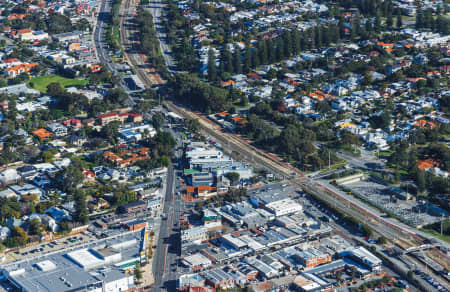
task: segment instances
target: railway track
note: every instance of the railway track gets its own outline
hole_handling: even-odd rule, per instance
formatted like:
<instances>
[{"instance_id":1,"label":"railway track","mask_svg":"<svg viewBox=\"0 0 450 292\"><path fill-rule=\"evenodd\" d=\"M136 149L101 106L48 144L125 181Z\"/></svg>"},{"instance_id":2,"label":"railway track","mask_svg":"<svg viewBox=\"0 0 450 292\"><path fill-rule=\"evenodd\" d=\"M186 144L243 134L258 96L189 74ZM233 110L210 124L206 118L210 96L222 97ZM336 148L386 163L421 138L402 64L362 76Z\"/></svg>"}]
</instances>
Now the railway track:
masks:
<instances>
[{"instance_id":1,"label":"railway track","mask_svg":"<svg viewBox=\"0 0 450 292\"><path fill-rule=\"evenodd\" d=\"M393 223L337 193L318 185L310 179L305 177L302 172L283 161L274 155L257 148L241 137L232 133L225 132L217 125L203 116L176 105L170 101L166 101L165 103L169 109L183 117L189 119L198 119L203 132L213 137L226 148L238 153L240 158L258 167L258 166L268 170L280 177L289 179L295 185L313 192L318 196L326 200L330 200L334 202L336 207L345 213L354 217L363 222L380 233L396 239L406 241L422 242L423 238L416 233L413 229L408 228L404 228L398 224ZM136 51L136 44L140 41L130 36L129 29L125 29L124 24L125 20L129 17L134 17L135 11L136 0L125 0L123 5L124 7L120 28L124 41L124 46L129 49ZM146 87L150 87L158 83L151 79L151 73L146 70L147 65L141 58L137 58L138 54L127 54L127 58ZM133 22L128 19L130 25ZM295 178L292 176L295 172Z\"/></svg>"},{"instance_id":2,"label":"railway track","mask_svg":"<svg viewBox=\"0 0 450 292\"><path fill-rule=\"evenodd\" d=\"M149 74L144 68L149 68L148 62L143 60L142 54L139 54L139 48L136 47L139 42L137 38L137 29L136 25L133 20L136 15L136 7L137 3L136 0L126 0L122 1L121 8L120 30L120 34L123 46L125 53L125 57L130 65L135 69L136 74L139 78L147 87L151 87L155 84L161 84L154 78L153 74Z\"/></svg>"}]
</instances>

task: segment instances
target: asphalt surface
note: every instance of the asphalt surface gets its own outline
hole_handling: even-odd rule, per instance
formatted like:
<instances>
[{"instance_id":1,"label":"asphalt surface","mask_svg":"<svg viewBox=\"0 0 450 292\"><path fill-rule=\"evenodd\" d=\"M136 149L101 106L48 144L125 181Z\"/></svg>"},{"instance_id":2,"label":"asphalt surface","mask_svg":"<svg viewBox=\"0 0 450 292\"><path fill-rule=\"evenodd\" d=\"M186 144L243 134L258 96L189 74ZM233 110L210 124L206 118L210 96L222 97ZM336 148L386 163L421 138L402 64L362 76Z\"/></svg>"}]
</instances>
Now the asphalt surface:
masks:
<instances>
[{"instance_id":1,"label":"asphalt surface","mask_svg":"<svg viewBox=\"0 0 450 292\"><path fill-rule=\"evenodd\" d=\"M166 36L163 20L163 3L160 1L152 1L148 7L153 17L154 27L157 33L157 36L159 40L161 52L165 62L168 69L171 73L175 71L176 65L172 56L172 52L167 42L167 34Z\"/></svg>"},{"instance_id":2,"label":"asphalt surface","mask_svg":"<svg viewBox=\"0 0 450 292\"><path fill-rule=\"evenodd\" d=\"M176 291L176 282L178 278L177 267L177 261L181 253L181 244L179 220L181 214L182 202L180 195L178 195L175 188L176 182L176 178L174 165L172 164L168 170L165 198L163 208L163 212L164 216L159 229L159 234L152 265L153 272L155 281L153 291ZM177 150L176 156L179 157L180 154ZM178 138L176 142L180 142Z\"/></svg>"},{"instance_id":3,"label":"asphalt surface","mask_svg":"<svg viewBox=\"0 0 450 292\"><path fill-rule=\"evenodd\" d=\"M168 187L166 193L166 202L164 205L164 213L168 214L166 220L163 220L160 232L160 236L155 254L153 265L155 276L154 291L174 291L175 284L174 277L176 280L177 275L172 266L179 254L179 231L173 230L173 224L178 224L179 210L180 207L179 198L174 198L175 194L173 191L173 181L174 177L173 168L170 168L168 179ZM288 176L291 174L290 170L286 171L285 165L258 155L259 150L250 150L248 146L242 148L241 143L229 143L233 140L236 140L236 138L212 129L203 125L204 130L210 135L221 141L224 146L240 153L244 153L249 150L252 162L261 165L277 174L281 174L281 176ZM394 238L403 236L399 231L385 225L386 219L381 214L377 214L366 205L359 201L356 202L350 201L355 204L366 213L371 214L370 217L375 218L377 222L366 217L364 221L373 227L379 232L386 235L390 234ZM150 10L153 16L164 58L170 70L172 66L170 52L165 41L166 37L163 31L161 19L163 9L161 3L152 3L155 7L150 6ZM361 219L361 211L357 211L353 208L349 207L345 201L350 202L346 196L344 201L338 200L323 192L322 187L311 180L307 180L301 179L294 182L302 186L308 185L308 187L323 196L331 198L339 208L356 217ZM394 226L421 236L427 238L436 238L400 223L394 221L388 223ZM350 165L361 168L378 168L378 166L367 165L364 159L350 159L345 153L343 156L351 161ZM131 64L137 71L139 76L146 75L143 81L147 84L151 83L143 70L139 75L142 60L137 59L132 61L130 57ZM130 19L134 16L134 5L129 5L131 1L127 1L128 5L127 10L126 17ZM125 44L129 38L125 37L124 46L127 50L131 50L135 52L135 56L138 56L134 47L134 40L130 47ZM443 241L437 240L442 244L448 248L448 244ZM183 116L189 115L186 110L183 110ZM173 204L166 204L172 200ZM121 34L125 36L126 32Z\"/></svg>"},{"instance_id":4,"label":"asphalt surface","mask_svg":"<svg viewBox=\"0 0 450 292\"><path fill-rule=\"evenodd\" d=\"M112 0L102 0L99 11L95 28L94 35L94 42L96 50L98 60L105 65L108 70L114 75L120 77L120 82L119 86L126 91L129 90L120 74L117 70L108 53L107 46L105 39L105 32L107 28L111 15L112 4Z\"/></svg>"}]
</instances>

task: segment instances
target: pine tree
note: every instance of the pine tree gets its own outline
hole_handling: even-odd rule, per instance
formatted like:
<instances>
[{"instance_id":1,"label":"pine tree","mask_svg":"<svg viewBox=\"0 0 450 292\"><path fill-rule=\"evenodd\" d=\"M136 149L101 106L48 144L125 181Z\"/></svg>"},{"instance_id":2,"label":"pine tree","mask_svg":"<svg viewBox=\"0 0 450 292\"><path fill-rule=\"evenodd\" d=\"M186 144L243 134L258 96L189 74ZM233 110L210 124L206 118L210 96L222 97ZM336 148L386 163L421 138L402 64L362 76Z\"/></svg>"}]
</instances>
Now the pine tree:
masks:
<instances>
[{"instance_id":1,"label":"pine tree","mask_svg":"<svg viewBox=\"0 0 450 292\"><path fill-rule=\"evenodd\" d=\"M224 62L221 61L219 64L219 69L220 79L223 80L224 80L226 75L225 74L225 69Z\"/></svg>"},{"instance_id":2,"label":"pine tree","mask_svg":"<svg viewBox=\"0 0 450 292\"><path fill-rule=\"evenodd\" d=\"M320 27L316 26L314 29L314 38L316 46L316 48L320 48L322 47L321 36L321 31Z\"/></svg>"},{"instance_id":3,"label":"pine tree","mask_svg":"<svg viewBox=\"0 0 450 292\"><path fill-rule=\"evenodd\" d=\"M208 69L207 67L208 73L208 80L209 82L213 82L217 80L217 76L216 59L213 49L209 49L208 54Z\"/></svg>"},{"instance_id":4,"label":"pine tree","mask_svg":"<svg viewBox=\"0 0 450 292\"><path fill-rule=\"evenodd\" d=\"M401 13L400 12L397 14L396 27L399 29L403 28L401 27L403 26Z\"/></svg>"},{"instance_id":5,"label":"pine tree","mask_svg":"<svg viewBox=\"0 0 450 292\"><path fill-rule=\"evenodd\" d=\"M329 45L331 41L331 37L330 39L329 32L330 28L325 26L322 26L321 28L321 32L322 42L323 42L325 46L329 46Z\"/></svg>"},{"instance_id":6,"label":"pine tree","mask_svg":"<svg viewBox=\"0 0 450 292\"><path fill-rule=\"evenodd\" d=\"M339 41L340 37L339 30L338 31L338 26L335 24L330 24L329 34L331 39L333 43L337 43Z\"/></svg>"},{"instance_id":7,"label":"pine tree","mask_svg":"<svg viewBox=\"0 0 450 292\"><path fill-rule=\"evenodd\" d=\"M258 43L258 47L259 61L263 64L267 64L268 62L268 55L267 44L265 40L264 39L260 39Z\"/></svg>"},{"instance_id":8,"label":"pine tree","mask_svg":"<svg viewBox=\"0 0 450 292\"><path fill-rule=\"evenodd\" d=\"M339 29L340 38L342 39L345 38L345 20L343 16L340 16L339 19L338 23Z\"/></svg>"},{"instance_id":9,"label":"pine tree","mask_svg":"<svg viewBox=\"0 0 450 292\"><path fill-rule=\"evenodd\" d=\"M433 29L434 27L434 21L431 9L427 9L425 12L424 23L424 27L427 28Z\"/></svg>"},{"instance_id":10,"label":"pine tree","mask_svg":"<svg viewBox=\"0 0 450 292\"><path fill-rule=\"evenodd\" d=\"M228 47L226 47L223 54L224 54L223 61L224 59L225 71L226 72L230 73L234 72L234 70L232 60L232 55Z\"/></svg>"},{"instance_id":11,"label":"pine tree","mask_svg":"<svg viewBox=\"0 0 450 292\"><path fill-rule=\"evenodd\" d=\"M284 45L283 41L281 37L278 37L276 40L276 61L278 62L282 60L283 58L284 49Z\"/></svg>"},{"instance_id":12,"label":"pine tree","mask_svg":"<svg viewBox=\"0 0 450 292\"><path fill-rule=\"evenodd\" d=\"M299 33L297 29L293 29L291 30L292 48L292 53L293 55L297 55L298 54L300 50L299 37Z\"/></svg>"},{"instance_id":13,"label":"pine tree","mask_svg":"<svg viewBox=\"0 0 450 292\"><path fill-rule=\"evenodd\" d=\"M390 11L387 13L386 24L388 28L392 28L393 26L393 16L391 11Z\"/></svg>"},{"instance_id":14,"label":"pine tree","mask_svg":"<svg viewBox=\"0 0 450 292\"><path fill-rule=\"evenodd\" d=\"M423 12L419 10L417 10L416 14L415 25L416 29L420 29L420 28L424 27L424 21Z\"/></svg>"},{"instance_id":15,"label":"pine tree","mask_svg":"<svg viewBox=\"0 0 450 292\"><path fill-rule=\"evenodd\" d=\"M300 52L305 50L306 48L306 44L304 34L300 34L302 35L299 35L299 46Z\"/></svg>"},{"instance_id":16,"label":"pine tree","mask_svg":"<svg viewBox=\"0 0 450 292\"><path fill-rule=\"evenodd\" d=\"M377 33L381 32L381 19L379 15L377 14L375 18L375 30Z\"/></svg>"},{"instance_id":17,"label":"pine tree","mask_svg":"<svg viewBox=\"0 0 450 292\"><path fill-rule=\"evenodd\" d=\"M254 51L252 51L251 56L251 67L254 68L258 67L260 65L260 61L258 51L256 50Z\"/></svg>"},{"instance_id":18,"label":"pine tree","mask_svg":"<svg viewBox=\"0 0 450 292\"><path fill-rule=\"evenodd\" d=\"M249 73L251 68L252 68L252 59L251 57L252 51L249 46L247 46L244 55L244 60L243 71L245 74Z\"/></svg>"},{"instance_id":19,"label":"pine tree","mask_svg":"<svg viewBox=\"0 0 450 292\"><path fill-rule=\"evenodd\" d=\"M242 65L240 49L238 46L235 46L235 51L233 55L233 64L234 72L237 74L241 74L242 72Z\"/></svg>"},{"instance_id":20,"label":"pine tree","mask_svg":"<svg viewBox=\"0 0 450 292\"><path fill-rule=\"evenodd\" d=\"M285 58L289 58L291 56L292 52L292 43L291 34L287 31L285 31L282 36L282 37L284 44L284 50L283 54Z\"/></svg>"},{"instance_id":21,"label":"pine tree","mask_svg":"<svg viewBox=\"0 0 450 292\"><path fill-rule=\"evenodd\" d=\"M307 31L307 48L310 49L315 49L316 47L315 43L314 30L314 26Z\"/></svg>"},{"instance_id":22,"label":"pine tree","mask_svg":"<svg viewBox=\"0 0 450 292\"><path fill-rule=\"evenodd\" d=\"M373 26L372 25L371 19L366 19L365 28L368 33L369 33L373 30Z\"/></svg>"},{"instance_id":23,"label":"pine tree","mask_svg":"<svg viewBox=\"0 0 450 292\"><path fill-rule=\"evenodd\" d=\"M75 220L81 223L86 224L89 222L88 210L87 209L86 198L85 194L81 191L77 189L74 195L75 203Z\"/></svg>"},{"instance_id":24,"label":"pine tree","mask_svg":"<svg viewBox=\"0 0 450 292\"><path fill-rule=\"evenodd\" d=\"M266 45L268 58L268 62L271 64L275 62L275 58L276 54L274 44L273 46L273 41L271 39L267 39L269 40L266 40ZM267 63L262 63L265 64Z\"/></svg>"}]
</instances>

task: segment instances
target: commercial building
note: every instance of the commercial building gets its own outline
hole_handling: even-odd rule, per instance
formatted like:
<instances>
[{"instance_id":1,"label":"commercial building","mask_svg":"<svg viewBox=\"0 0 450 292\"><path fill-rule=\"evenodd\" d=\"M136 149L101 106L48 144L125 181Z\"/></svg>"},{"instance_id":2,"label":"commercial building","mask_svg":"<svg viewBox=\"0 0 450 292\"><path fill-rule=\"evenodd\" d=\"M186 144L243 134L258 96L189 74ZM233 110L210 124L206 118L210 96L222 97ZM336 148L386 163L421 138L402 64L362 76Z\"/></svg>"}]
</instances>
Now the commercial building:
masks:
<instances>
[{"instance_id":1,"label":"commercial building","mask_svg":"<svg viewBox=\"0 0 450 292\"><path fill-rule=\"evenodd\" d=\"M195 187L200 186L212 186L214 183L214 178L211 172L200 172L198 173L194 173L189 177L188 178L189 183L193 186Z\"/></svg>"},{"instance_id":2,"label":"commercial building","mask_svg":"<svg viewBox=\"0 0 450 292\"><path fill-rule=\"evenodd\" d=\"M197 253L190 256L185 257L183 260L183 264L190 268L191 271L196 271L201 270L208 267L212 265L212 261L208 258L200 253Z\"/></svg>"},{"instance_id":3,"label":"commercial building","mask_svg":"<svg viewBox=\"0 0 450 292\"><path fill-rule=\"evenodd\" d=\"M252 258L247 260L248 264L252 266L267 278L269 279L275 277L279 275L279 271L276 269L267 264L262 261L255 258Z\"/></svg>"},{"instance_id":4,"label":"commercial building","mask_svg":"<svg viewBox=\"0 0 450 292\"><path fill-rule=\"evenodd\" d=\"M138 202L134 202L121 206L120 208L123 213L134 213L143 211L147 209L147 203L143 201L136 201Z\"/></svg>"},{"instance_id":5,"label":"commercial building","mask_svg":"<svg viewBox=\"0 0 450 292\"><path fill-rule=\"evenodd\" d=\"M132 273L127 273L126 270L133 267L139 259L140 243L143 239L142 232L133 232L104 240L100 240L87 245L81 249L68 249L41 255L2 266L1 273L10 285L23 292L76 291L103 292L135 291L136 287Z\"/></svg>"},{"instance_id":6,"label":"commercial building","mask_svg":"<svg viewBox=\"0 0 450 292\"><path fill-rule=\"evenodd\" d=\"M140 219L136 219L136 220L129 221L124 223L123 224L124 227L131 231L135 231L140 229L148 227L147 226L147 222L144 220Z\"/></svg>"},{"instance_id":7,"label":"commercial building","mask_svg":"<svg viewBox=\"0 0 450 292\"><path fill-rule=\"evenodd\" d=\"M224 288L230 288L234 286L234 278L228 273L221 269L214 269L203 273L203 277L206 279L206 283L215 288L218 288L219 286L223 289Z\"/></svg>"},{"instance_id":8,"label":"commercial building","mask_svg":"<svg viewBox=\"0 0 450 292\"><path fill-rule=\"evenodd\" d=\"M302 211L302 207L301 205L290 198L285 198L287 199L284 199L272 202L265 205L265 209L272 213L277 217L301 212Z\"/></svg>"},{"instance_id":9,"label":"commercial building","mask_svg":"<svg viewBox=\"0 0 450 292\"><path fill-rule=\"evenodd\" d=\"M297 258L305 267L306 269L313 268L321 264L323 264L331 261L331 256L320 251L312 248L307 250L301 251L298 253Z\"/></svg>"},{"instance_id":10,"label":"commercial building","mask_svg":"<svg viewBox=\"0 0 450 292\"><path fill-rule=\"evenodd\" d=\"M382 261L370 252L365 248L361 246L359 247L351 248L351 249L341 252L340 255L341 256L345 258L348 258L352 260L373 272L380 272L382 268Z\"/></svg>"},{"instance_id":11,"label":"commercial building","mask_svg":"<svg viewBox=\"0 0 450 292\"><path fill-rule=\"evenodd\" d=\"M208 234L208 229L202 226L192 228L185 230L184 229L181 233L181 238L182 242L189 241L204 241L209 239Z\"/></svg>"}]
</instances>

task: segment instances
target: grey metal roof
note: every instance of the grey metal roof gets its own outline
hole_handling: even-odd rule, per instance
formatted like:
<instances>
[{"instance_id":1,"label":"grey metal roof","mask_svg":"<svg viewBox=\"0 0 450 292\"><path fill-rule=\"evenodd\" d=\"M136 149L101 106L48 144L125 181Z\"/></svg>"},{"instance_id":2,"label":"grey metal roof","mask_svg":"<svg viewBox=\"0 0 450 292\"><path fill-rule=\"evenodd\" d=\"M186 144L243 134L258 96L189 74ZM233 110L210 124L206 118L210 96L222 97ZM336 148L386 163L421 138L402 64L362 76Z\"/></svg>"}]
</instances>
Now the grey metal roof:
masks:
<instances>
[{"instance_id":1,"label":"grey metal roof","mask_svg":"<svg viewBox=\"0 0 450 292\"><path fill-rule=\"evenodd\" d=\"M105 264L99 268L91 270L85 270L66 255L70 252L81 249L94 249L98 250L110 246L134 240L137 242L132 245L124 245L120 250L123 262L139 257L140 243L142 239L141 231L127 233L113 238L109 238L82 245L45 254L41 254L34 258L28 258L24 260L2 266L2 271L10 277L8 278L26 291L40 292L63 291L74 290L97 285L103 281L107 282L113 279L119 279L126 276L123 272L112 264ZM46 260L50 261L57 267L53 270L46 272L39 270L35 264Z\"/></svg>"}]
</instances>

